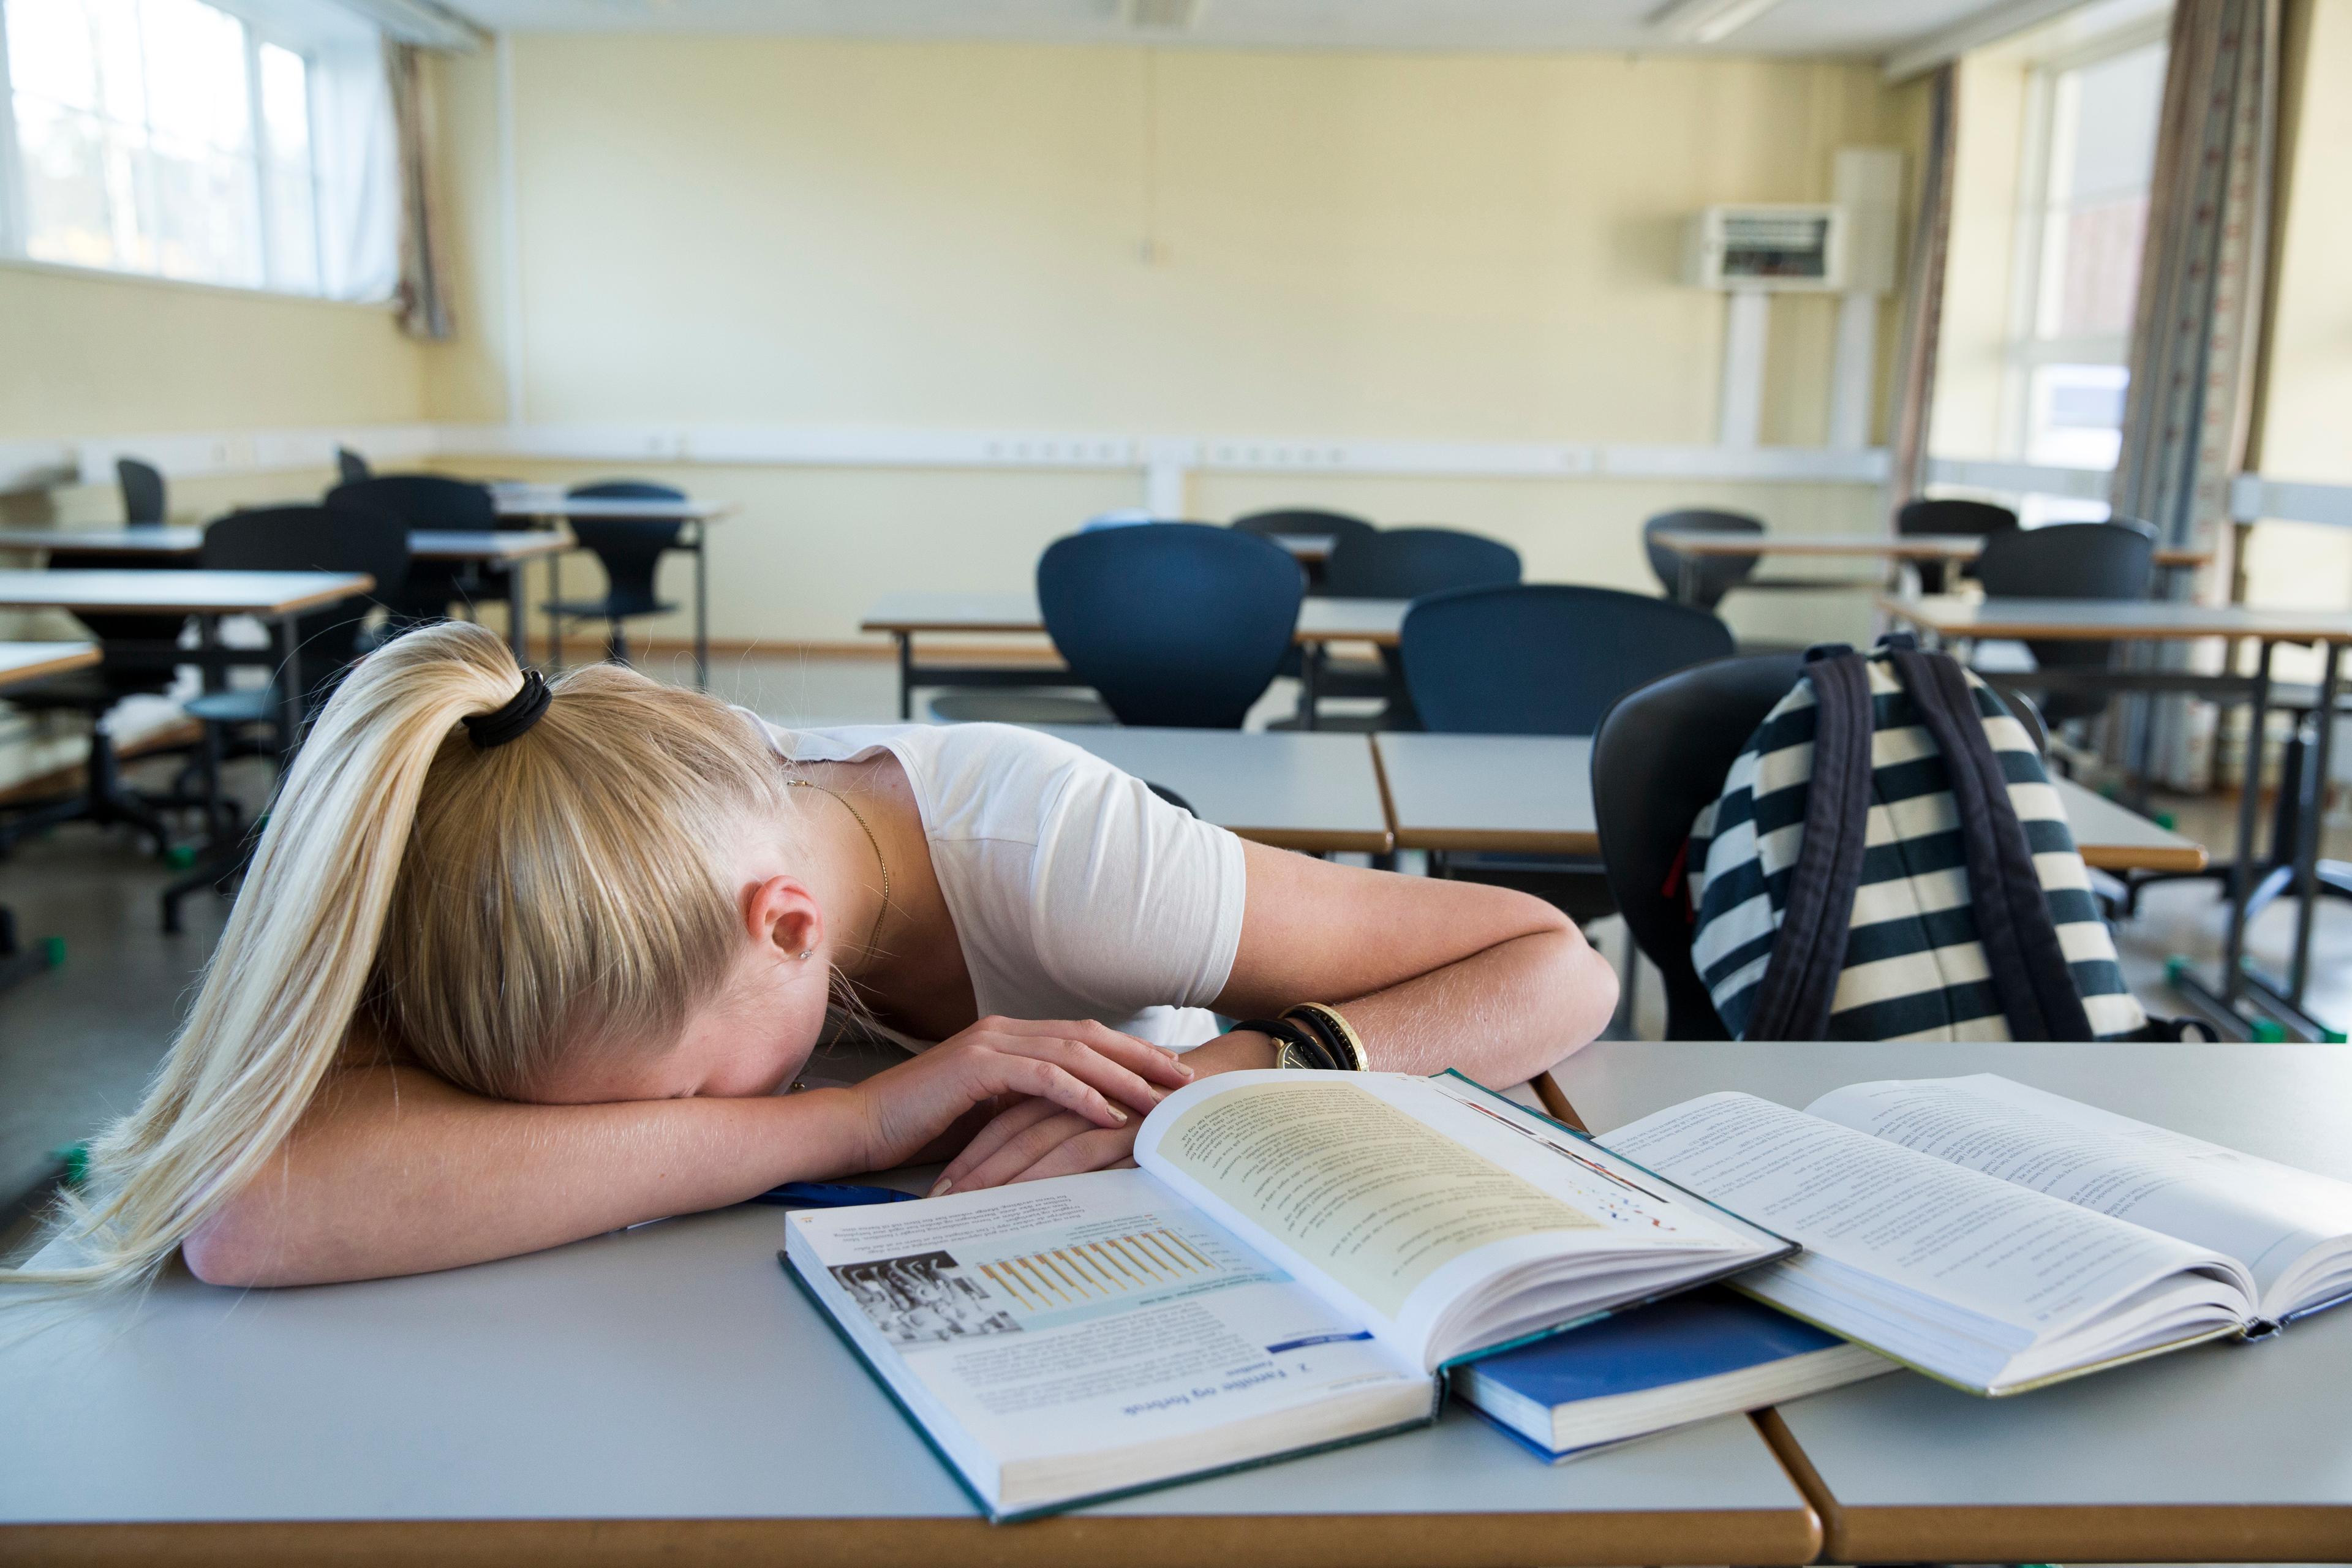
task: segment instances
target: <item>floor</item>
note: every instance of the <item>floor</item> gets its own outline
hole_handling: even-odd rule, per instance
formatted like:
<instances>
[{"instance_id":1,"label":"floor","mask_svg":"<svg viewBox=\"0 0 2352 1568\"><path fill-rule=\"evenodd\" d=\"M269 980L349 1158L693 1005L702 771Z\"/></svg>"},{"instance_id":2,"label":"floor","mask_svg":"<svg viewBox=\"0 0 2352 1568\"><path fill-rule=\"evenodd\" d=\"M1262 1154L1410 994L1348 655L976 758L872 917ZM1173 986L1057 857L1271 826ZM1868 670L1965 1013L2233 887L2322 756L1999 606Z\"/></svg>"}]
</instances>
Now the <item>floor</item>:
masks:
<instances>
[{"instance_id":1,"label":"floor","mask_svg":"<svg viewBox=\"0 0 2352 1568\"><path fill-rule=\"evenodd\" d=\"M0 995L0 1251L21 1197L46 1188L57 1169L52 1152L132 1107L167 1043L226 914L225 901L203 895L187 903L185 932L172 938L160 933L155 896L171 875L122 835L70 826L25 847L0 867L0 898L14 905L27 938L64 937L66 963ZM744 657L725 657L712 671L715 690L786 723L887 722L896 720L895 668L881 660ZM2164 962L2176 953L2210 964L2220 952L2223 912L2209 883L2153 889L2139 917L2118 931L2127 977L2152 1010L2172 1016L2185 1010L2164 986ZM2352 905L2332 900L2323 908L2314 955L2313 1006L2329 1022L2352 1026ZM2182 831L2213 847L2230 843L2234 817L2225 804L2168 800ZM2282 902L2255 927L2250 947L2263 962L2282 966L2292 933L2292 906ZM1655 975L1641 986L1633 1033L1655 1039L1664 1021ZM1283 683L1259 705L1253 725L1288 714L1296 695ZM1592 938L1613 961L1622 960L1622 929L1613 921L1594 927ZM268 783L257 763L246 763L233 783L257 804ZM653 671L670 679L691 675L686 660L660 658ZM2330 852L2352 858L2352 833L2332 835Z\"/></svg>"}]
</instances>

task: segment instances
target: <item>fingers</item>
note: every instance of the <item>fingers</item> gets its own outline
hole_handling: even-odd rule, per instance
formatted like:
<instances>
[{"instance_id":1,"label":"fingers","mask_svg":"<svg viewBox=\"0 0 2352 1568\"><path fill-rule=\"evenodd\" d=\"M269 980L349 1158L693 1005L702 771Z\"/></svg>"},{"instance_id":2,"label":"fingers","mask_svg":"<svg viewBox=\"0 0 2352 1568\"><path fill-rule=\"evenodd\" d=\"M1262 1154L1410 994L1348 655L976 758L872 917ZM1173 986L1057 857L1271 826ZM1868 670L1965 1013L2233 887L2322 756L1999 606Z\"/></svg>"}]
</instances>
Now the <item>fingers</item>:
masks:
<instances>
[{"instance_id":1,"label":"fingers","mask_svg":"<svg viewBox=\"0 0 2352 1568\"><path fill-rule=\"evenodd\" d=\"M1110 1028L1097 1020L1026 1020L989 1017L975 1025L976 1031L1012 1037L1064 1039L1076 1043L1129 1068L1146 1079L1171 1089L1190 1082L1194 1075L1178 1053Z\"/></svg>"},{"instance_id":2,"label":"fingers","mask_svg":"<svg viewBox=\"0 0 2352 1568\"><path fill-rule=\"evenodd\" d=\"M1057 1111L1003 1141L995 1150L971 1164L953 1184L951 1191L971 1190L1013 1181L1092 1169L1126 1156L1132 1149L1133 1134L1131 1129L1099 1129L1069 1113Z\"/></svg>"},{"instance_id":3,"label":"fingers","mask_svg":"<svg viewBox=\"0 0 2352 1568\"><path fill-rule=\"evenodd\" d=\"M1068 1034L983 1035L972 1040L973 1048L992 1051L1008 1058L1031 1058L1046 1063L1099 1091L1104 1096L1144 1113L1154 1108L1162 1093L1133 1069Z\"/></svg>"},{"instance_id":4,"label":"fingers","mask_svg":"<svg viewBox=\"0 0 2352 1568\"><path fill-rule=\"evenodd\" d=\"M1047 1119L1067 1116L1061 1107L1047 1100L1026 1100L998 1114L976 1131L943 1171L940 1185L931 1195L966 1184L967 1173L1016 1136Z\"/></svg>"},{"instance_id":5,"label":"fingers","mask_svg":"<svg viewBox=\"0 0 2352 1568\"><path fill-rule=\"evenodd\" d=\"M1100 1127L1124 1126L1133 1119L1130 1113L1112 1104L1109 1099L1078 1075L1044 1058L1004 1053L992 1058L995 1066L990 1088L997 1091L1008 1090L1045 1099Z\"/></svg>"}]
</instances>

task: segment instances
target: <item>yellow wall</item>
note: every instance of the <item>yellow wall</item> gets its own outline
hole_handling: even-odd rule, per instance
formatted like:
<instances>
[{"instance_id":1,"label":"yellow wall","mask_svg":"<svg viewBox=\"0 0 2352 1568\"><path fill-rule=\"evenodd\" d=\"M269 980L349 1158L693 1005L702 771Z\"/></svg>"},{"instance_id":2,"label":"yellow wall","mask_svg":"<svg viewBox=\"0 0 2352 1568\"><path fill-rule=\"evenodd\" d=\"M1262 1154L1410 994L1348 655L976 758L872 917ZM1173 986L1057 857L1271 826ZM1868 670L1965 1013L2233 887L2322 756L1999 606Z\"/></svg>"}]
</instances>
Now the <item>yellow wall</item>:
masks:
<instances>
[{"instance_id":1,"label":"yellow wall","mask_svg":"<svg viewBox=\"0 0 2352 1568\"><path fill-rule=\"evenodd\" d=\"M1696 443L1713 440L1725 300L1678 282L1684 220L1708 202L1825 199L1833 149L1916 138L1916 106L1864 65L1575 56L1449 57L845 42L646 36L522 36L512 40L524 416L530 424L866 426L1216 436ZM1097 509L1140 501L1137 476L690 468L679 471L696 493L742 500L747 515L719 532L719 636L841 638L878 590L1024 583L1039 545ZM1353 504L1385 521L1438 521L1499 532L1560 574L1652 587L1628 530L1644 513L1703 497L1782 513L1789 525L1865 526L1877 513L1873 488L1195 478L1187 509L1221 518L1250 499ZM436 418L499 418L508 371L495 147L497 60L450 61L440 78L452 211L460 216L461 342L427 371ZM1835 311L1827 299L1783 298L1774 303L1764 437L1771 444L1822 439ZM451 465L472 472L590 472L501 462Z\"/></svg>"}]
</instances>

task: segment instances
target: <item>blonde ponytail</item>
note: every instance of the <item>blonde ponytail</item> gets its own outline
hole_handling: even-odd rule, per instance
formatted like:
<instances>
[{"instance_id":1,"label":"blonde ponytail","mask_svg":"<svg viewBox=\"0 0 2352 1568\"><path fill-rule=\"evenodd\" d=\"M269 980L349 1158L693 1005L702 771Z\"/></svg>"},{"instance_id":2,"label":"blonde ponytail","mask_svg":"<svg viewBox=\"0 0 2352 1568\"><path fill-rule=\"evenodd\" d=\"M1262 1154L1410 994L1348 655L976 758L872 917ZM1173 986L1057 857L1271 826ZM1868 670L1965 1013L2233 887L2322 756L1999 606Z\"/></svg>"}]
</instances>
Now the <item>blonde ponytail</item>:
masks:
<instances>
[{"instance_id":1,"label":"blonde ponytail","mask_svg":"<svg viewBox=\"0 0 2352 1568\"><path fill-rule=\"evenodd\" d=\"M354 667L295 758L189 1016L139 1108L94 1140L85 1194L64 1199L58 1227L77 1255L64 1267L0 1272L0 1281L59 1288L128 1285L147 1278L283 1144L342 1055L354 1019L364 1013L390 1042L456 1084L487 1094L518 1097L568 1052L674 1041L693 1007L723 983L736 938L723 859L751 811L782 825L791 815L779 768L752 724L718 702L608 665L562 677L541 721L511 744L475 747L459 721L499 709L517 693L522 675L502 640L476 626L450 622L403 636Z\"/></svg>"}]
</instances>

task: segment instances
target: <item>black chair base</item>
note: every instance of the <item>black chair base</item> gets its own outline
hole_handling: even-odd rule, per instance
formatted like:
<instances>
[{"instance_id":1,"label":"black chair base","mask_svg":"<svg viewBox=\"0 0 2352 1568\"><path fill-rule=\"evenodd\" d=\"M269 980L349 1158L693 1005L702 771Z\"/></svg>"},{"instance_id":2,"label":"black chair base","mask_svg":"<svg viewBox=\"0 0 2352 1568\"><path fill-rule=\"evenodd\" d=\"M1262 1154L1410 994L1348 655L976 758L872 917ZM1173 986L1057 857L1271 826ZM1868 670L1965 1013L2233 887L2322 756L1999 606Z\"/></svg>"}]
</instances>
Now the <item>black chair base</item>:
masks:
<instances>
[{"instance_id":1,"label":"black chair base","mask_svg":"<svg viewBox=\"0 0 2352 1568\"><path fill-rule=\"evenodd\" d=\"M0 904L0 992L63 963L63 939L49 938L28 949L21 946L14 910Z\"/></svg>"},{"instance_id":2,"label":"black chair base","mask_svg":"<svg viewBox=\"0 0 2352 1568\"><path fill-rule=\"evenodd\" d=\"M204 799L177 794L152 796L132 788L121 779L120 756L102 723L91 730L84 788L77 795L23 809L0 825L0 855L26 839L69 823L87 822L100 826L130 826L151 840L159 856L171 847L174 834L163 814L166 810L205 806Z\"/></svg>"}]
</instances>

